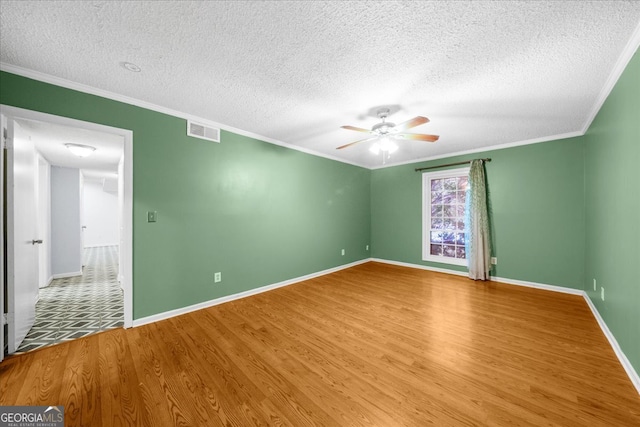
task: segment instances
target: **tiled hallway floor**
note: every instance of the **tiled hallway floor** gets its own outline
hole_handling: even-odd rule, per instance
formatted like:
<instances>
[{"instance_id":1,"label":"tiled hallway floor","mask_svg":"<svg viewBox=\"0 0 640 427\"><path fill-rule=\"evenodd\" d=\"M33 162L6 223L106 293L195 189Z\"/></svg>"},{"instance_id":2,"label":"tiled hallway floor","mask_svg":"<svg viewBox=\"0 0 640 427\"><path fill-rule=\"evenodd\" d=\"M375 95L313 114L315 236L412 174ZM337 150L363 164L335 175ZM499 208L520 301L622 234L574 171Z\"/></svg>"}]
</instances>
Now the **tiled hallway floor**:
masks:
<instances>
[{"instance_id":1,"label":"tiled hallway floor","mask_svg":"<svg viewBox=\"0 0 640 427\"><path fill-rule=\"evenodd\" d=\"M40 296L36 308L36 317L34 325L18 349L18 352L27 352L47 345L79 338L100 331L123 326L123 293L117 280L118 270L118 246L105 246L104 247L86 248L84 253L85 263L82 276L54 280L48 287L40 289Z\"/></svg>"}]
</instances>

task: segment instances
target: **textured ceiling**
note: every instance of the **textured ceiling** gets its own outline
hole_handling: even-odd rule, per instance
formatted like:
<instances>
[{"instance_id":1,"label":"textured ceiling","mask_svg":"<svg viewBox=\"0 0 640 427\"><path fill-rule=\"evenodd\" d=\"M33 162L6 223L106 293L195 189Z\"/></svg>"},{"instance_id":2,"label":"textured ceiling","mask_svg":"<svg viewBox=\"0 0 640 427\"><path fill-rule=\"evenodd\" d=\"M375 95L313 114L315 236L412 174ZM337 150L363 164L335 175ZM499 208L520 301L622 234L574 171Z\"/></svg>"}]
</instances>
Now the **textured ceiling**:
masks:
<instances>
[{"instance_id":1,"label":"textured ceiling","mask_svg":"<svg viewBox=\"0 0 640 427\"><path fill-rule=\"evenodd\" d=\"M441 135L436 143L402 141L390 164L581 132L588 125L610 78L640 22L640 1L383 2L250 2L24 1L2 1L0 8L0 60L5 70L21 69L39 72L181 112L287 144L368 167L377 167L383 162L367 150L368 143L337 151L335 147L366 137L366 134L340 129L345 124L368 128L376 123L375 106L392 106L395 112L389 119L397 124L419 114L432 120L413 131ZM138 73L127 71L119 64L124 61L135 63L143 70Z\"/></svg>"}]
</instances>

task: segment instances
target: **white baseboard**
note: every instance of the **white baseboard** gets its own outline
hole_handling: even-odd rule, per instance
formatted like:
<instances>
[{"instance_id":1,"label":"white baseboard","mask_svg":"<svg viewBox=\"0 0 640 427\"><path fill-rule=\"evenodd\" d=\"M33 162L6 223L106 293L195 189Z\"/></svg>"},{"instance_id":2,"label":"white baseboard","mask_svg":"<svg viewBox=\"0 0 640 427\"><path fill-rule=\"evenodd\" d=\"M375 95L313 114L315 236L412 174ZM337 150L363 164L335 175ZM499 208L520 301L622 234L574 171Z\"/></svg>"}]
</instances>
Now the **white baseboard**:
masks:
<instances>
[{"instance_id":1,"label":"white baseboard","mask_svg":"<svg viewBox=\"0 0 640 427\"><path fill-rule=\"evenodd\" d=\"M422 265L390 260L383 259L377 258L371 258L370 261L377 262L394 265L406 267L437 272L455 275L462 276L467 276L468 272L447 269Z\"/></svg>"},{"instance_id":2,"label":"white baseboard","mask_svg":"<svg viewBox=\"0 0 640 427\"><path fill-rule=\"evenodd\" d=\"M583 296L597 321L602 331L609 342L617 357L639 394L640 394L640 378L628 359L620 347L612 332L611 332L595 306L585 291L566 287L538 283L506 278L496 277L491 276L491 281L499 282L514 285L546 290L563 293ZM461 276L467 276L468 273L452 270L388 260L373 258L372 261L418 269L433 271Z\"/></svg>"},{"instance_id":3,"label":"white baseboard","mask_svg":"<svg viewBox=\"0 0 640 427\"><path fill-rule=\"evenodd\" d=\"M586 292L583 291L583 296L587 304L590 308L600 327L626 372L639 394L640 394L640 377L633 367L628 359L620 347L612 332L609 329L604 320Z\"/></svg>"},{"instance_id":4,"label":"white baseboard","mask_svg":"<svg viewBox=\"0 0 640 427\"><path fill-rule=\"evenodd\" d=\"M275 289L335 272L371 261L400 266L461 276L467 276L466 272L389 260L374 258L369 258L296 278L227 296L222 297L212 300L134 320L132 326L136 327L146 324L166 319L183 314L269 291ZM491 281L563 293L583 296L624 369L640 395L640 378L619 345L616 340L585 291L571 288L506 278L491 277Z\"/></svg>"},{"instance_id":5,"label":"white baseboard","mask_svg":"<svg viewBox=\"0 0 640 427\"><path fill-rule=\"evenodd\" d=\"M546 290L577 295L583 295L584 291L571 288L564 287L520 280L491 276L489 281L494 281L509 284ZM395 261L376 258L372 258L371 261L425 270L461 276L468 276L468 272L428 266Z\"/></svg>"},{"instance_id":6,"label":"white baseboard","mask_svg":"<svg viewBox=\"0 0 640 427\"><path fill-rule=\"evenodd\" d=\"M571 288L554 285L544 284L513 279L497 277L491 276L489 280L508 284L545 290L563 293L577 295L583 295L584 291L582 290Z\"/></svg>"},{"instance_id":7,"label":"white baseboard","mask_svg":"<svg viewBox=\"0 0 640 427\"><path fill-rule=\"evenodd\" d=\"M59 274L54 274L52 275L52 279L68 278L69 277L82 276L83 273L82 270L78 272L61 273Z\"/></svg>"},{"instance_id":8,"label":"white baseboard","mask_svg":"<svg viewBox=\"0 0 640 427\"><path fill-rule=\"evenodd\" d=\"M38 288L40 289L43 289L49 286L52 282L54 278L53 276L50 276L46 282L47 283L43 286Z\"/></svg>"},{"instance_id":9,"label":"white baseboard","mask_svg":"<svg viewBox=\"0 0 640 427\"><path fill-rule=\"evenodd\" d=\"M164 312L134 320L132 326L135 327L154 322L166 319L198 310L210 307L235 300L258 294L282 287L339 271L345 269L368 262L371 259L364 259L362 260L306 275L242 292L199 303L185 307Z\"/></svg>"}]
</instances>

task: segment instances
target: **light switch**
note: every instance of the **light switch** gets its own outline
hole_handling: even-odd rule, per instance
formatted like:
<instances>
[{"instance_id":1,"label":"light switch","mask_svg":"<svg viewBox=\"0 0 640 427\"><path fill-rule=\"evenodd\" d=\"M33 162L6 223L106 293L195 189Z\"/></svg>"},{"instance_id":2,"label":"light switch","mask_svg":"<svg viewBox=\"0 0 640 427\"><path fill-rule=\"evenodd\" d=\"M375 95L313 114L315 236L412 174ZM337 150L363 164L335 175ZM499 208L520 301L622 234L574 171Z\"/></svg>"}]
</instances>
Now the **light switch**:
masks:
<instances>
[{"instance_id":1,"label":"light switch","mask_svg":"<svg viewBox=\"0 0 640 427\"><path fill-rule=\"evenodd\" d=\"M156 222L157 220L157 211L148 211L147 214L147 222L151 223L152 222Z\"/></svg>"}]
</instances>

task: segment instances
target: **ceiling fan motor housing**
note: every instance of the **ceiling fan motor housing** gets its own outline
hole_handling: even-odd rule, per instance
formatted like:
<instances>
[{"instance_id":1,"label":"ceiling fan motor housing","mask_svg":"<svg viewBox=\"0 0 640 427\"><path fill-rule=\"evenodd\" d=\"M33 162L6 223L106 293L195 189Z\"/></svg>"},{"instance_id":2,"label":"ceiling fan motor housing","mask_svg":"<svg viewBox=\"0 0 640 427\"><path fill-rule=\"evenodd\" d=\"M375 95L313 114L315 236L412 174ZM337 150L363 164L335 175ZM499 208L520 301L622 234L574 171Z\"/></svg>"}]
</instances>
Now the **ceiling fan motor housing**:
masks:
<instances>
[{"instance_id":1,"label":"ceiling fan motor housing","mask_svg":"<svg viewBox=\"0 0 640 427\"><path fill-rule=\"evenodd\" d=\"M384 122L376 124L372 127L372 131L377 133L381 135L383 135L387 134L394 128L395 124L390 122Z\"/></svg>"}]
</instances>

